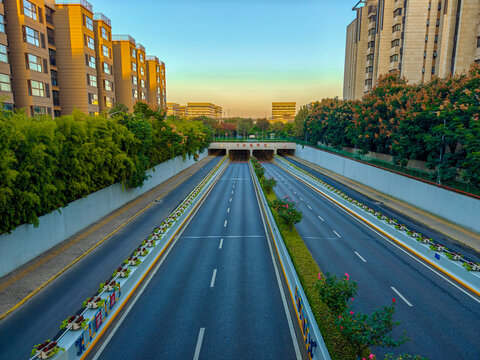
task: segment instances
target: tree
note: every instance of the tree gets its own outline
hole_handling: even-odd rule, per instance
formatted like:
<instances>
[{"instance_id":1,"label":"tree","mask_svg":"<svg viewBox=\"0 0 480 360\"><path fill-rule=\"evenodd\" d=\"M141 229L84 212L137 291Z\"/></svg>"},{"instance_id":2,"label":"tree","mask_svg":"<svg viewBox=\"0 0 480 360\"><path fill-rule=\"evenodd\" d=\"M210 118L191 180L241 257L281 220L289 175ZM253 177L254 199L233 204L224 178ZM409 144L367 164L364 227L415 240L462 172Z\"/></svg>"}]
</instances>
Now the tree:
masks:
<instances>
[{"instance_id":1,"label":"tree","mask_svg":"<svg viewBox=\"0 0 480 360\"><path fill-rule=\"evenodd\" d=\"M305 127L305 122L307 118L309 111L307 105L302 105L295 117L295 120L293 124L293 134L295 137L303 139L305 135L304 131Z\"/></svg>"}]
</instances>

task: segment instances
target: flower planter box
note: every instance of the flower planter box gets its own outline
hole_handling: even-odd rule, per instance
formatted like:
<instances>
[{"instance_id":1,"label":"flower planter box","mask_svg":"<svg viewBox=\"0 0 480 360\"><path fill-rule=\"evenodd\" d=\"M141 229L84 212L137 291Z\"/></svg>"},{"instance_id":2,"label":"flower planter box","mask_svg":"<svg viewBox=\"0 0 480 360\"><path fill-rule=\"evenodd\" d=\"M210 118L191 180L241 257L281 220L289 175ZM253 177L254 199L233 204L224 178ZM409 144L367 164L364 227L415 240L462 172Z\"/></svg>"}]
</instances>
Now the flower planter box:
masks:
<instances>
[{"instance_id":1,"label":"flower planter box","mask_svg":"<svg viewBox=\"0 0 480 360\"><path fill-rule=\"evenodd\" d=\"M105 290L109 292L113 291L116 287L117 286L117 282L114 280L111 281L106 283L104 287Z\"/></svg>"},{"instance_id":2,"label":"flower planter box","mask_svg":"<svg viewBox=\"0 0 480 360\"><path fill-rule=\"evenodd\" d=\"M430 244L430 239L425 237L424 236L421 240L422 243L426 244Z\"/></svg>"}]
</instances>

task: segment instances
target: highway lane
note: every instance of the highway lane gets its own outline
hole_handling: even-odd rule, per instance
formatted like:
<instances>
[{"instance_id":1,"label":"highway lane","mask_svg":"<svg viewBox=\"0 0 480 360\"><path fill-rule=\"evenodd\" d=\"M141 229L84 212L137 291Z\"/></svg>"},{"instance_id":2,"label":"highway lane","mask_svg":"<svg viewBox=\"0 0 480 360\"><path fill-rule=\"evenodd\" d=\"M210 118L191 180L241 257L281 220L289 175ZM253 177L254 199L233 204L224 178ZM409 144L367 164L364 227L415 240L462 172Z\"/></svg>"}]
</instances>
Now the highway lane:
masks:
<instances>
[{"instance_id":1,"label":"highway lane","mask_svg":"<svg viewBox=\"0 0 480 360\"><path fill-rule=\"evenodd\" d=\"M121 320L104 337L104 342L93 349L88 359L295 359L296 355L266 238L247 162L230 164L202 206L180 236L168 256L133 305L130 312L122 314Z\"/></svg>"},{"instance_id":2,"label":"highway lane","mask_svg":"<svg viewBox=\"0 0 480 360\"><path fill-rule=\"evenodd\" d=\"M30 352L34 345L53 338L59 332L59 328L63 320L79 311L84 300L95 294L101 282L107 281L113 272L132 252L150 232L164 220L172 211L195 187L218 162L222 157L218 157L211 161L195 174L125 226L91 253L60 276L34 297L0 323L0 359L11 360L29 358Z\"/></svg>"},{"instance_id":3,"label":"highway lane","mask_svg":"<svg viewBox=\"0 0 480 360\"><path fill-rule=\"evenodd\" d=\"M279 181L275 191L278 197L290 196L300 203L299 208L305 217L296 227L322 271L340 274L348 273L352 279L358 282L359 290L354 302L355 308L368 313L374 307L390 304L393 297L397 302L395 318L403 322L394 333L400 336L404 330L411 340L398 349L387 350L375 349L377 356L390 352L405 352L422 355L432 359L480 359L480 332L477 327L480 316L480 300L472 295L467 295L414 258L376 233L308 187L272 163L264 163L267 177L275 176Z\"/></svg>"},{"instance_id":4,"label":"highway lane","mask_svg":"<svg viewBox=\"0 0 480 360\"><path fill-rule=\"evenodd\" d=\"M294 157L288 156L289 157L284 157L284 159L301 168L338 189L342 191L349 196L382 213L391 218L397 219L401 223L405 224L408 228L416 231L428 237L435 239L436 242L443 244L452 250L463 254L471 261L480 262L480 254L473 249L440 232L425 225L419 221L411 218L382 203L363 194L309 167L296 160Z\"/></svg>"}]
</instances>

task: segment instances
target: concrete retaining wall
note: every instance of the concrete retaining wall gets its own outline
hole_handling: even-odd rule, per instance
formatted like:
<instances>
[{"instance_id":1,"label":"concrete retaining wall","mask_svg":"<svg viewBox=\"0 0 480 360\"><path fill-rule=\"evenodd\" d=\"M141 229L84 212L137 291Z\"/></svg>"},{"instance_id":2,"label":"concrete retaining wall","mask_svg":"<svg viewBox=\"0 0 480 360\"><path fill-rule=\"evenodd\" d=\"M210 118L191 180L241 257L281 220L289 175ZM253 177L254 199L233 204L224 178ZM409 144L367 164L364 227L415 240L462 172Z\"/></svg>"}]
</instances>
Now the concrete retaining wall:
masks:
<instances>
[{"instance_id":1,"label":"concrete retaining wall","mask_svg":"<svg viewBox=\"0 0 480 360\"><path fill-rule=\"evenodd\" d=\"M305 146L297 145L296 156L317 165L401 200L474 231L480 233L480 200L474 199L403 176L320 150Z\"/></svg>"},{"instance_id":2,"label":"concrete retaining wall","mask_svg":"<svg viewBox=\"0 0 480 360\"><path fill-rule=\"evenodd\" d=\"M194 164L193 158L185 158L178 157L159 165L149 172L150 178L139 188L126 190L118 183L91 194L85 198L74 201L59 211L55 211L39 218L39 227L27 224L19 227L10 234L0 235L0 278L50 249L86 227L97 221L106 215L122 206ZM199 155L199 161L207 156L207 150Z\"/></svg>"}]
</instances>

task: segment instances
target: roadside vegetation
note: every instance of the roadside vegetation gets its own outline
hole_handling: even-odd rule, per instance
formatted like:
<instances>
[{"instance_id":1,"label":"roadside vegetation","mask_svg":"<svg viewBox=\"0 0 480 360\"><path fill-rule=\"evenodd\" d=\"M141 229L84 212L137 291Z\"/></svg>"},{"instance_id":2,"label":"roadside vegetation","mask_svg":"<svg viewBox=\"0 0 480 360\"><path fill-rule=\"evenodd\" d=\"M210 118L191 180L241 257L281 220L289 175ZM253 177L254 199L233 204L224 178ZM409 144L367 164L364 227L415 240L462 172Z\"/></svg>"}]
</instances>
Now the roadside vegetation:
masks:
<instances>
[{"instance_id":1,"label":"roadside vegetation","mask_svg":"<svg viewBox=\"0 0 480 360\"><path fill-rule=\"evenodd\" d=\"M72 115L53 118L47 116L30 118L20 111L16 112L4 111L0 114L0 234L8 232L25 223L38 224L38 217L65 206L73 201L118 182L122 183L125 188L133 188L140 187L148 177L146 171L163 162L178 156L198 158L198 153L207 148L211 135L208 128L198 121L166 120L164 111L151 109L145 104L139 102L132 113L127 112L126 106L118 105L110 112L93 118L75 110Z\"/></svg>"}]
</instances>

